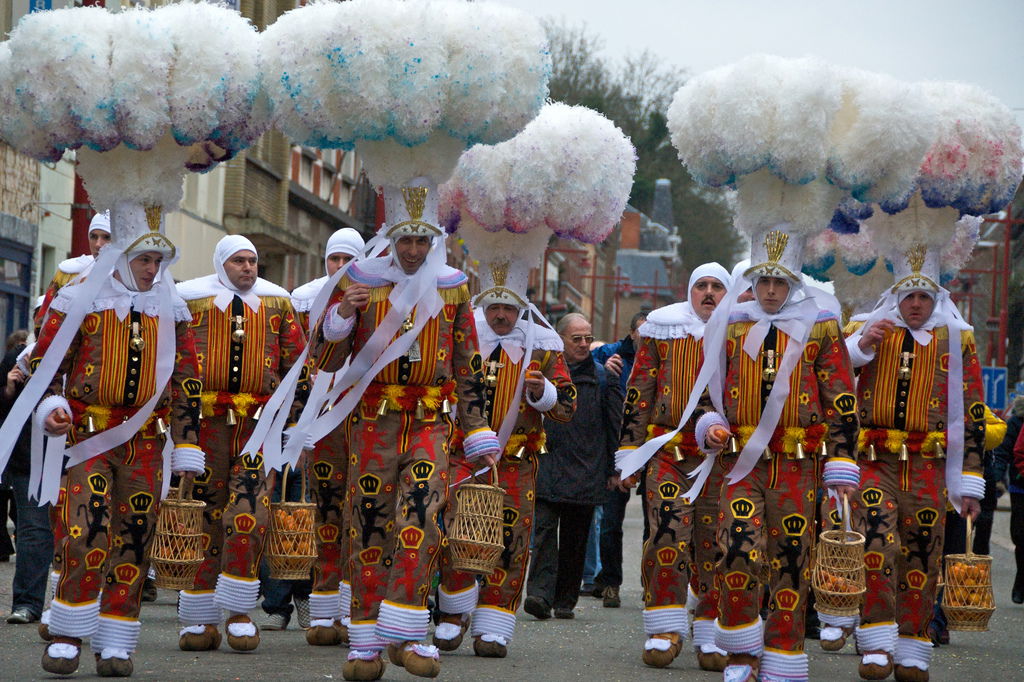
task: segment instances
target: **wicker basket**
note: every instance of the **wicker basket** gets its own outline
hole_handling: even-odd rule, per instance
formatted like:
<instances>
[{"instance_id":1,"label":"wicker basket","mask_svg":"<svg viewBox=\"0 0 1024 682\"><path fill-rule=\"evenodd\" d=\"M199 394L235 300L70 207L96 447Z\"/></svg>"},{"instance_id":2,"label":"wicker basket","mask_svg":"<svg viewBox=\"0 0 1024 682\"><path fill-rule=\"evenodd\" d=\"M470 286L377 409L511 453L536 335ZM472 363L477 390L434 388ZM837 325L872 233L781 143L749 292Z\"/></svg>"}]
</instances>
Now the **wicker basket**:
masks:
<instances>
[{"instance_id":1,"label":"wicker basket","mask_svg":"<svg viewBox=\"0 0 1024 682\"><path fill-rule=\"evenodd\" d=\"M202 543L203 513L206 503L191 498L192 483L190 479L185 479L161 502L153 541L150 546L150 560L156 574L155 585L160 588L177 590L191 589L204 558L204 551Z\"/></svg>"},{"instance_id":2,"label":"wicker basket","mask_svg":"<svg viewBox=\"0 0 1024 682\"><path fill-rule=\"evenodd\" d=\"M838 616L853 616L859 613L866 587L864 556L865 536L850 529L850 513L848 497L844 496L842 508L844 529L829 530L822 532L817 548L812 577L812 585L816 599L816 607L821 613Z\"/></svg>"},{"instance_id":3,"label":"wicker basket","mask_svg":"<svg viewBox=\"0 0 1024 682\"><path fill-rule=\"evenodd\" d=\"M306 502L306 477L300 473L302 483L301 502L284 501L270 504L271 519L265 555L270 568L270 575L272 579L291 580L309 579L311 570L317 558L317 549L315 531L315 504ZM281 489L282 497L286 497L287 483L290 467L286 466L282 475Z\"/></svg>"},{"instance_id":4,"label":"wicker basket","mask_svg":"<svg viewBox=\"0 0 1024 682\"><path fill-rule=\"evenodd\" d=\"M946 555L944 565L944 585L942 607L947 619L949 630L964 631L987 631L989 621L995 609L991 577L992 573L992 557L987 555L979 555L972 552L974 531L971 519L967 517L966 553Z\"/></svg>"},{"instance_id":5,"label":"wicker basket","mask_svg":"<svg viewBox=\"0 0 1024 682\"><path fill-rule=\"evenodd\" d=\"M497 485L496 470L491 467L491 485L476 483L463 483L456 491L458 506L451 528L448 533L448 541L455 570L486 575L493 573L504 547L502 540L502 512L505 491Z\"/></svg>"}]
</instances>

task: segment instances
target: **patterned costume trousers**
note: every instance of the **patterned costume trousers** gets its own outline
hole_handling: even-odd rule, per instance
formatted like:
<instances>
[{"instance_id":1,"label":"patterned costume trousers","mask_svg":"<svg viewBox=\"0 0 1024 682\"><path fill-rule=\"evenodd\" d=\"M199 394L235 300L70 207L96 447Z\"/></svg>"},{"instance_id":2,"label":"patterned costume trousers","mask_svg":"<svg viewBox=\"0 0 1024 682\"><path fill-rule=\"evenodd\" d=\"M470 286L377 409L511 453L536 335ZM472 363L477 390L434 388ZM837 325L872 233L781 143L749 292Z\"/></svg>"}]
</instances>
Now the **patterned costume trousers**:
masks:
<instances>
[{"instance_id":1,"label":"patterned costume trousers","mask_svg":"<svg viewBox=\"0 0 1024 682\"><path fill-rule=\"evenodd\" d=\"M495 571L483 580L476 608L487 607L511 616L512 624L525 584L535 506L535 490L538 459L536 452L526 451L520 461L504 457L498 463L498 485L504 489L502 541L504 548ZM476 575L453 569L451 551L445 550L442 558L441 585L443 592L454 596L476 588ZM452 482L461 481L471 475L475 467L460 457L452 466ZM459 489L455 488L445 512L445 524L450 530L459 506ZM485 474L480 480L489 482L489 474Z\"/></svg>"},{"instance_id":2,"label":"patterned costume trousers","mask_svg":"<svg viewBox=\"0 0 1024 682\"><path fill-rule=\"evenodd\" d=\"M719 604L719 623L722 630L737 629L758 621L764 580L769 588L768 616L764 634L764 648L781 652L803 652L806 603L811 574L810 552L814 539L815 494L817 481L815 461L811 458L798 460L777 454L771 461L760 460L744 479L733 485L724 482L721 490L718 539L723 558L720 567L721 593ZM735 455L724 455L725 473L732 469L737 459ZM730 651L719 636L719 646Z\"/></svg>"},{"instance_id":3,"label":"patterned costume trousers","mask_svg":"<svg viewBox=\"0 0 1024 682\"><path fill-rule=\"evenodd\" d=\"M348 560L347 551L350 545L347 530L350 518L344 514L349 462L347 442L348 421L340 428L336 429L319 441L313 449L310 483L313 501L316 505L316 526L318 555L313 571L313 592L337 592L340 581L347 578L342 571Z\"/></svg>"},{"instance_id":4,"label":"patterned costume trousers","mask_svg":"<svg viewBox=\"0 0 1024 682\"><path fill-rule=\"evenodd\" d=\"M643 544L641 574L645 607L645 628L648 634L688 631L686 611L688 576L692 555L693 520L694 506L683 499L693 480L686 475L702 463L703 457L688 454L682 462L676 462L673 448L663 448L648 464L646 470L646 506L650 536ZM655 618L655 611L662 611L661 617Z\"/></svg>"},{"instance_id":5,"label":"patterned costume trousers","mask_svg":"<svg viewBox=\"0 0 1024 682\"><path fill-rule=\"evenodd\" d=\"M351 626L352 647L360 650L380 648L384 641L418 640L425 637L429 618L427 603L432 578L440 558L441 541L438 514L448 500L448 451L454 425L447 415L435 414L433 421L416 420L413 411L392 411L377 418L363 408L361 416L351 422L351 466L349 470L349 495L351 550L348 568L352 583Z\"/></svg>"},{"instance_id":6,"label":"patterned costume trousers","mask_svg":"<svg viewBox=\"0 0 1024 682\"><path fill-rule=\"evenodd\" d=\"M227 425L224 415L204 418L199 445L207 455L205 472L196 476L193 497L205 502L203 530L205 555L194 584L193 592L204 592L215 589L219 573L248 580L257 580L269 518L269 498L276 476L265 475L262 454L239 454L252 430L255 421L246 417L239 417L236 425Z\"/></svg>"},{"instance_id":7,"label":"patterned costume trousers","mask_svg":"<svg viewBox=\"0 0 1024 682\"><path fill-rule=\"evenodd\" d=\"M693 551L693 562L691 566L690 579L691 590L697 596L697 604L694 610L694 621L703 620L714 621L718 616L718 606L720 590L718 564L722 557L718 541L719 510L721 489L724 472L721 458L716 458L716 462L701 494L694 504L694 519L692 545Z\"/></svg>"},{"instance_id":8,"label":"patterned costume trousers","mask_svg":"<svg viewBox=\"0 0 1024 682\"><path fill-rule=\"evenodd\" d=\"M162 474L163 437L147 438L137 435L125 444L68 469L66 476L66 491L58 510L60 517L59 526L68 531L58 545L56 563L61 569L54 599L73 606L94 602L102 589L100 613L124 619L137 619L140 611L141 589L149 567L147 551L154 532ZM54 634L62 634L61 627L55 622L50 626Z\"/></svg>"},{"instance_id":9,"label":"patterned costume trousers","mask_svg":"<svg viewBox=\"0 0 1024 682\"><path fill-rule=\"evenodd\" d=\"M914 454L905 462L898 461L897 454L879 452L877 462L861 460L861 489L850 505L856 529L865 535L865 555L867 586L862 618L863 625L897 622L900 636L925 637L935 600L943 546L946 515L945 460Z\"/></svg>"}]
</instances>

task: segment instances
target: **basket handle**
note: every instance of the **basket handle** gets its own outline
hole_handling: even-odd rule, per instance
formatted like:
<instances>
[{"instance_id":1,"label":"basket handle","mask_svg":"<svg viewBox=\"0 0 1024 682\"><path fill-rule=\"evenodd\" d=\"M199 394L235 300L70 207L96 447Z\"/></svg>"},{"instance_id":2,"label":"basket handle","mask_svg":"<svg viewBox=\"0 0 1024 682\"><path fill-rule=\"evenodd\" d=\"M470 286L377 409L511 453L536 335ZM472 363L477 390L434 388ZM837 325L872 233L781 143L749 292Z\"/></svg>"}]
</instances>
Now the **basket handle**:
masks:
<instances>
[{"instance_id":1,"label":"basket handle","mask_svg":"<svg viewBox=\"0 0 1024 682\"><path fill-rule=\"evenodd\" d=\"M966 544L965 555L971 558L974 554L973 549L974 529L971 516L966 516Z\"/></svg>"},{"instance_id":2,"label":"basket handle","mask_svg":"<svg viewBox=\"0 0 1024 682\"><path fill-rule=\"evenodd\" d=\"M851 532L852 530L850 505L849 504L849 496L844 493L842 497L841 518L843 522L843 527L846 532Z\"/></svg>"},{"instance_id":3,"label":"basket handle","mask_svg":"<svg viewBox=\"0 0 1024 682\"><path fill-rule=\"evenodd\" d=\"M490 484L496 488L498 485L498 480L497 476L496 465L495 465L482 469L475 470L472 475L472 479L479 484L480 482L479 476L485 469L489 471L490 475Z\"/></svg>"},{"instance_id":4,"label":"basket handle","mask_svg":"<svg viewBox=\"0 0 1024 682\"><path fill-rule=\"evenodd\" d=\"M291 467L287 462L282 469L281 494L281 502L287 502L288 478Z\"/></svg>"},{"instance_id":5,"label":"basket handle","mask_svg":"<svg viewBox=\"0 0 1024 682\"><path fill-rule=\"evenodd\" d=\"M180 500L192 499L192 496L194 481L193 477L189 476L182 476L179 480L179 484L177 488L177 499ZM187 488L187 495L186 492L186 486Z\"/></svg>"}]
</instances>

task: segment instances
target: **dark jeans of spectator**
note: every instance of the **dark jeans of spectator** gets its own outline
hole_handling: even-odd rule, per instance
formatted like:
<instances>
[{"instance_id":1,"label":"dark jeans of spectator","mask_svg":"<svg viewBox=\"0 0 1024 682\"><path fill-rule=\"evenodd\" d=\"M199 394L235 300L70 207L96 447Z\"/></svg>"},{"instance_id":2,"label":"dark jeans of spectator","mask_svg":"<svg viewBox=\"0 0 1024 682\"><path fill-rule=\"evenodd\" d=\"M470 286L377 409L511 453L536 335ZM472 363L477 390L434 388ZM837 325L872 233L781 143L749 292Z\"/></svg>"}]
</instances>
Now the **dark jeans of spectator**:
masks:
<instances>
[{"instance_id":1,"label":"dark jeans of spectator","mask_svg":"<svg viewBox=\"0 0 1024 682\"><path fill-rule=\"evenodd\" d=\"M16 502L13 491L6 480L0 482L0 559L7 560L11 555L15 553L15 548L8 530L8 518L17 527L17 519Z\"/></svg>"},{"instance_id":2,"label":"dark jeans of spectator","mask_svg":"<svg viewBox=\"0 0 1024 682\"><path fill-rule=\"evenodd\" d=\"M37 501L28 499L28 475L10 475L10 480L14 493L17 509L15 571L12 586L12 610L22 607L29 609L37 618L43 610L50 571L49 567L54 554L54 542L49 519L50 505L38 506Z\"/></svg>"},{"instance_id":3,"label":"dark jeans of spectator","mask_svg":"<svg viewBox=\"0 0 1024 682\"><path fill-rule=\"evenodd\" d=\"M1010 493L1011 510L1010 529L1011 539L1014 544L1016 565L1015 588L1024 589L1024 493Z\"/></svg>"},{"instance_id":4,"label":"dark jeans of spectator","mask_svg":"<svg viewBox=\"0 0 1024 682\"><path fill-rule=\"evenodd\" d=\"M996 484L1005 479L1006 467L988 452L985 458L984 468L985 488L985 496L980 501L980 513L974 525L975 531L973 551L978 554L990 554L990 541L999 492Z\"/></svg>"},{"instance_id":5,"label":"dark jeans of spectator","mask_svg":"<svg viewBox=\"0 0 1024 682\"><path fill-rule=\"evenodd\" d=\"M290 620L294 608L292 602L293 598L308 599L312 589L312 577L302 580L283 580L271 578L269 564L265 556L260 569L261 591L264 597L260 607L268 614L281 614ZM286 497L286 501L300 501L301 487L301 478L298 472L290 471L288 476ZM270 500L275 503L281 501L281 486L277 485Z\"/></svg>"},{"instance_id":6,"label":"dark jeans of spectator","mask_svg":"<svg viewBox=\"0 0 1024 682\"><path fill-rule=\"evenodd\" d=\"M535 509L533 551L527 586L528 595L542 598L556 609L574 610L579 595L587 537L595 506L553 502L537 499Z\"/></svg>"},{"instance_id":7,"label":"dark jeans of spectator","mask_svg":"<svg viewBox=\"0 0 1024 682\"><path fill-rule=\"evenodd\" d=\"M620 587L623 580L622 566L623 562L623 522L627 504L630 498L630 492L621 492L616 490L610 492L608 501L603 505L600 541L601 570L595 580L595 585L603 587Z\"/></svg>"}]
</instances>

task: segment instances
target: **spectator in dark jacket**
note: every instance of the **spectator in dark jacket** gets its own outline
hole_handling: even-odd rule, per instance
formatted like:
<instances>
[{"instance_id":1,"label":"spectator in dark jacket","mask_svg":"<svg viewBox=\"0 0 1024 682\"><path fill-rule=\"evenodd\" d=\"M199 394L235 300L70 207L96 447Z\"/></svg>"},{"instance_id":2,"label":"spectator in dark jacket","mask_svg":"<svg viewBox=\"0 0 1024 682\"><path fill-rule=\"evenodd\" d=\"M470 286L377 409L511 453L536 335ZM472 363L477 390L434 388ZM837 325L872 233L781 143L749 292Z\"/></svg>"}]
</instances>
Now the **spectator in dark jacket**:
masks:
<instances>
[{"instance_id":1,"label":"spectator in dark jacket","mask_svg":"<svg viewBox=\"0 0 1024 682\"><path fill-rule=\"evenodd\" d=\"M585 545L594 508L606 500L608 482L614 479L614 458L621 418L622 393L617 382L606 377L603 369L591 357L588 346L593 340L591 324L581 315L573 313L561 319L556 328L565 343L564 356L577 392L577 410L572 420L564 424L545 419L548 453L540 458L537 481L533 551L524 609L539 619L550 618L552 606L556 618L573 618L582 574Z\"/></svg>"},{"instance_id":2,"label":"spectator in dark jacket","mask_svg":"<svg viewBox=\"0 0 1024 682\"><path fill-rule=\"evenodd\" d=\"M1024 396L1015 398L1010 416L1007 420L1007 429L1003 442L994 450L994 460L1005 463L1009 476L1009 488L1011 507L1010 531L1015 550L1016 572L1012 590L1012 601L1017 604L1024 603L1024 427Z\"/></svg>"},{"instance_id":3,"label":"spectator in dark jacket","mask_svg":"<svg viewBox=\"0 0 1024 682\"><path fill-rule=\"evenodd\" d=\"M28 497L30 465L30 427L26 424L13 451L3 476L4 481L12 486L17 507L15 570L12 588L12 610L6 621L12 624L25 624L38 621L43 609L48 576L47 570L53 555L53 538L50 526L49 513L50 505L40 506ZM0 421L5 418L27 381L26 368L17 362L18 355L26 347L23 342L10 348L0 364Z\"/></svg>"},{"instance_id":4,"label":"spectator in dark jacket","mask_svg":"<svg viewBox=\"0 0 1024 682\"><path fill-rule=\"evenodd\" d=\"M622 528L626 507L630 497L629 491L616 476L609 484L608 498L602 507L600 515L599 546L601 568L594 581L593 595L602 597L604 607L618 608L621 603L619 592L623 580L622 571L623 554L622 543L623 532ZM629 335L619 341L599 347L592 352L595 361L604 366L610 377L617 377L624 395L633 368L639 337L639 327L646 321L647 311L636 313L631 319Z\"/></svg>"}]
</instances>

